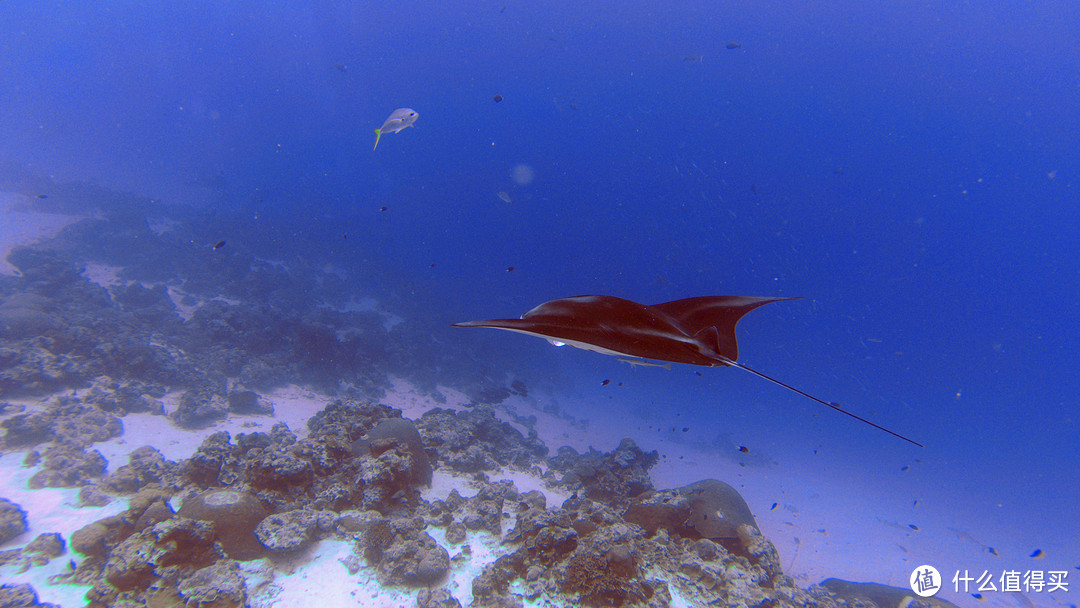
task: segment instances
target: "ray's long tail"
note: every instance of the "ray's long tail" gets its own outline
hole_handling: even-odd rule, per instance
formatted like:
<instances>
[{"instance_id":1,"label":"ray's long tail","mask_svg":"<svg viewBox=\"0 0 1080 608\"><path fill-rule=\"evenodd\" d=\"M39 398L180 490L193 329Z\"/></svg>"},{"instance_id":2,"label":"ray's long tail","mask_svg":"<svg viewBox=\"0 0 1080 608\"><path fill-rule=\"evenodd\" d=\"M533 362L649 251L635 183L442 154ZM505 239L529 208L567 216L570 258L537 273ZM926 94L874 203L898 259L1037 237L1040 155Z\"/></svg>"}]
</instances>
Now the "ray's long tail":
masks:
<instances>
[{"instance_id":1,"label":"ray's long tail","mask_svg":"<svg viewBox=\"0 0 1080 608\"><path fill-rule=\"evenodd\" d=\"M844 409L838 402L828 402L785 383L754 369L730 359L726 357L722 357L722 361L725 365L729 365L741 369L805 397L846 415L919 447L925 447L924 445L916 441Z\"/></svg>"}]
</instances>

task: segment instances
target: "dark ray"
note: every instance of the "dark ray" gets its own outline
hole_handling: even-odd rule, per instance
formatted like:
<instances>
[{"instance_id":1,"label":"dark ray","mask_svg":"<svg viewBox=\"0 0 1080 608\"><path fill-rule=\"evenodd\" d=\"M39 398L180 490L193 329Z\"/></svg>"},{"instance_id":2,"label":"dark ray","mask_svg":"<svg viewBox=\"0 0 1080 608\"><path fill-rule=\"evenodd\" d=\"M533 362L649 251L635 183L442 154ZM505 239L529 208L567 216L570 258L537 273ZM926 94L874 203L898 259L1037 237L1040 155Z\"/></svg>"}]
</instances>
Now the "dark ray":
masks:
<instances>
[{"instance_id":1,"label":"dark ray","mask_svg":"<svg viewBox=\"0 0 1080 608\"><path fill-rule=\"evenodd\" d=\"M541 337L558 346L568 345L604 354L706 366L729 366L739 368L908 442L918 446L923 445L844 409L838 403L826 401L737 362L738 352L735 330L740 319L750 311L765 304L789 298L733 296L711 296L690 298L650 306L611 296L587 295L553 300L542 304L525 313L520 319L501 319L455 323L454 327L482 327L500 329Z\"/></svg>"}]
</instances>

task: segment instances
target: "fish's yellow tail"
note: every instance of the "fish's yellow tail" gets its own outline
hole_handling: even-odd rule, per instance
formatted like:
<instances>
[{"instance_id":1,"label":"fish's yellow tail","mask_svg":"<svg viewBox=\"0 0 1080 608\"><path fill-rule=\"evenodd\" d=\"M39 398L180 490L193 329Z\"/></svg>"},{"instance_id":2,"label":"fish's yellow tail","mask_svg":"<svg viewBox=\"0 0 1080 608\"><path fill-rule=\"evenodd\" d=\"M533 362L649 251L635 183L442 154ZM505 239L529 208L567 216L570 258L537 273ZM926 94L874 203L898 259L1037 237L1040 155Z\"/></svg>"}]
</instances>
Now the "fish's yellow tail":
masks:
<instances>
[{"instance_id":1,"label":"fish's yellow tail","mask_svg":"<svg viewBox=\"0 0 1080 608\"><path fill-rule=\"evenodd\" d=\"M376 135L375 145L374 143L373 150L375 150L376 149L378 144L381 137L381 129L377 127L374 131Z\"/></svg>"}]
</instances>

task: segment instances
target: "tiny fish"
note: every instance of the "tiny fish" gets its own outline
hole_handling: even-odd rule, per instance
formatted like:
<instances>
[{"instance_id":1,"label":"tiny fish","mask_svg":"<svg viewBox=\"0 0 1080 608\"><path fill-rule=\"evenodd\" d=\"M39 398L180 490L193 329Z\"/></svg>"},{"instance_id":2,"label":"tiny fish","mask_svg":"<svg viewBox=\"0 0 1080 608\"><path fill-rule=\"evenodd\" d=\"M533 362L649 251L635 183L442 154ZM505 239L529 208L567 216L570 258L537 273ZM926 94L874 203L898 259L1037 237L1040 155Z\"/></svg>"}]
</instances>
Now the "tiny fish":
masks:
<instances>
[{"instance_id":1,"label":"tiny fish","mask_svg":"<svg viewBox=\"0 0 1080 608\"><path fill-rule=\"evenodd\" d=\"M1045 553L1040 549L1036 549L1031 553L1030 557L1036 559L1042 559L1045 555Z\"/></svg>"},{"instance_id":2,"label":"tiny fish","mask_svg":"<svg viewBox=\"0 0 1080 608\"><path fill-rule=\"evenodd\" d=\"M682 432L683 432L685 433L689 431L689 428L687 427L683 427Z\"/></svg>"},{"instance_id":3,"label":"tiny fish","mask_svg":"<svg viewBox=\"0 0 1080 608\"><path fill-rule=\"evenodd\" d=\"M920 531L920 529L917 525L913 524L908 524L908 527L913 530L916 531Z\"/></svg>"},{"instance_id":4,"label":"tiny fish","mask_svg":"<svg viewBox=\"0 0 1080 608\"><path fill-rule=\"evenodd\" d=\"M515 268L515 266L511 265L512 266L508 266L506 270L509 272L513 271Z\"/></svg>"},{"instance_id":5,"label":"tiny fish","mask_svg":"<svg viewBox=\"0 0 1080 608\"><path fill-rule=\"evenodd\" d=\"M41 199L47 199L49 195L45 194L40 194L36 196L36 198Z\"/></svg>"},{"instance_id":6,"label":"tiny fish","mask_svg":"<svg viewBox=\"0 0 1080 608\"><path fill-rule=\"evenodd\" d=\"M996 549L992 547L987 547L987 551L991 554L997 557L1000 557L1000 555Z\"/></svg>"},{"instance_id":7,"label":"tiny fish","mask_svg":"<svg viewBox=\"0 0 1080 608\"><path fill-rule=\"evenodd\" d=\"M741 43L735 42L730 42L726 44L726 48L730 50L736 49L741 47Z\"/></svg>"},{"instance_id":8,"label":"tiny fish","mask_svg":"<svg viewBox=\"0 0 1080 608\"><path fill-rule=\"evenodd\" d=\"M910 466L906 465L900 468L902 469L899 469L903 472L910 470Z\"/></svg>"},{"instance_id":9,"label":"tiny fish","mask_svg":"<svg viewBox=\"0 0 1080 608\"><path fill-rule=\"evenodd\" d=\"M217 242L212 245L212 250L217 250L225 246L226 245L226 241L222 240Z\"/></svg>"},{"instance_id":10,"label":"tiny fish","mask_svg":"<svg viewBox=\"0 0 1080 608\"><path fill-rule=\"evenodd\" d=\"M388 209L388 206L382 205L379 210L384 212L385 211Z\"/></svg>"},{"instance_id":11,"label":"tiny fish","mask_svg":"<svg viewBox=\"0 0 1080 608\"><path fill-rule=\"evenodd\" d=\"M982 600L983 599L983 595L979 593L973 593L970 595L974 598L978 600Z\"/></svg>"},{"instance_id":12,"label":"tiny fish","mask_svg":"<svg viewBox=\"0 0 1080 608\"><path fill-rule=\"evenodd\" d=\"M504 202L513 205L514 201L508 193L504 191L496 192L497 197Z\"/></svg>"},{"instance_id":13,"label":"tiny fish","mask_svg":"<svg viewBox=\"0 0 1080 608\"><path fill-rule=\"evenodd\" d=\"M433 268L437 265L435 263L431 263L429 266L429 268Z\"/></svg>"},{"instance_id":14,"label":"tiny fish","mask_svg":"<svg viewBox=\"0 0 1080 608\"><path fill-rule=\"evenodd\" d=\"M779 503L774 502L770 508L770 510L774 510L777 508L778 504Z\"/></svg>"},{"instance_id":15,"label":"tiny fish","mask_svg":"<svg viewBox=\"0 0 1080 608\"><path fill-rule=\"evenodd\" d=\"M493 98L496 103L500 102L503 100L503 96L500 94L496 94Z\"/></svg>"},{"instance_id":16,"label":"tiny fish","mask_svg":"<svg viewBox=\"0 0 1080 608\"><path fill-rule=\"evenodd\" d=\"M610 380L608 379L604 379L601 383L602 386L606 386L610 384Z\"/></svg>"},{"instance_id":17,"label":"tiny fish","mask_svg":"<svg viewBox=\"0 0 1080 608\"><path fill-rule=\"evenodd\" d=\"M745 446L739 446L738 451L739 451L743 453L748 453L749 451L749 449Z\"/></svg>"},{"instance_id":18,"label":"tiny fish","mask_svg":"<svg viewBox=\"0 0 1080 608\"><path fill-rule=\"evenodd\" d=\"M397 133L408 127L413 126L418 117L418 113L410 108L400 108L393 111L380 128L375 129L376 138L373 150L377 147L382 134L387 133Z\"/></svg>"}]
</instances>

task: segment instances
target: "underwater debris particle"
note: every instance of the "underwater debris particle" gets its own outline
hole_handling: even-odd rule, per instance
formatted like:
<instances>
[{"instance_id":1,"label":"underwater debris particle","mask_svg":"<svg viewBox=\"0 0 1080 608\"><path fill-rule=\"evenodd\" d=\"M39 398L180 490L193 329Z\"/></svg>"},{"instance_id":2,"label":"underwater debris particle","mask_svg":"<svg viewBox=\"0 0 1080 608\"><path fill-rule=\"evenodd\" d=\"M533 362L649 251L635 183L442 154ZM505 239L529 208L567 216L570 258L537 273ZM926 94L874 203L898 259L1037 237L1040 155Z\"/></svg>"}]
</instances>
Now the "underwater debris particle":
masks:
<instances>
[{"instance_id":1,"label":"underwater debris particle","mask_svg":"<svg viewBox=\"0 0 1080 608\"><path fill-rule=\"evenodd\" d=\"M1036 549L1031 553L1030 557L1036 559L1041 559L1045 557L1045 553L1040 549Z\"/></svg>"}]
</instances>

